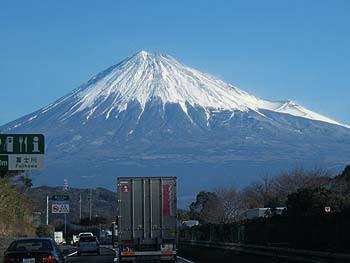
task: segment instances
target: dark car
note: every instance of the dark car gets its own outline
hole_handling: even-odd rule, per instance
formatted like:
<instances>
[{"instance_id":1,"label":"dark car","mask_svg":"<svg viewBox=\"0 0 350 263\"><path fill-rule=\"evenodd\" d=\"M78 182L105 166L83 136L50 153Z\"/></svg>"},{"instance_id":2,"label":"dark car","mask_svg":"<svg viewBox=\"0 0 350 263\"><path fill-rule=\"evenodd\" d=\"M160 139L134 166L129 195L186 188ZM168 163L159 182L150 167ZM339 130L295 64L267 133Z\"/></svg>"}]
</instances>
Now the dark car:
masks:
<instances>
[{"instance_id":1,"label":"dark car","mask_svg":"<svg viewBox=\"0 0 350 263\"><path fill-rule=\"evenodd\" d=\"M96 236L81 236L79 239L77 249L77 255L79 256L83 253L98 253L96 254L100 255L100 244Z\"/></svg>"},{"instance_id":2,"label":"dark car","mask_svg":"<svg viewBox=\"0 0 350 263\"><path fill-rule=\"evenodd\" d=\"M50 238L26 238L22 239L17 239L12 242L5 252L4 255L3 263L63 263L64 261L63 255L57 246L54 240Z\"/></svg>"}]
</instances>

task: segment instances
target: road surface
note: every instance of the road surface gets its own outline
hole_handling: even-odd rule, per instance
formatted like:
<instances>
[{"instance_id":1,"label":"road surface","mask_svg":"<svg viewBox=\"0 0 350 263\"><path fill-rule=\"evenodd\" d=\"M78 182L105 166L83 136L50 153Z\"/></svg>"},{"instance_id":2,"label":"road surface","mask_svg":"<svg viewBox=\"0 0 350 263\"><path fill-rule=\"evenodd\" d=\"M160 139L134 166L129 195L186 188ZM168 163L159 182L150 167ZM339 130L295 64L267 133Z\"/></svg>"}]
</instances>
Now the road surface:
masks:
<instances>
[{"instance_id":1,"label":"road surface","mask_svg":"<svg viewBox=\"0 0 350 263\"><path fill-rule=\"evenodd\" d=\"M287 261L283 261L249 255L236 254L229 251L221 251L219 252L209 248L204 251L200 250L196 251L195 249L187 250L180 250L180 255L182 255L178 257L178 263L211 263L215 262L222 263L229 263L233 262L238 263L273 263L277 262L282 263L287 263ZM110 248L103 247L101 250L101 255L91 254L84 254L80 256L77 256L76 252L72 252L67 258L67 263L113 263L116 257L116 253ZM154 262L146 262L149 263L156 263Z\"/></svg>"},{"instance_id":2,"label":"road surface","mask_svg":"<svg viewBox=\"0 0 350 263\"><path fill-rule=\"evenodd\" d=\"M101 248L101 255L89 254L84 254L80 256L77 256L76 252L71 253L67 258L67 263L110 263L114 262L114 261L116 254L112 249L106 248ZM180 258L177 263L190 263L190 262L186 260L184 261ZM152 262L147 262L150 263Z\"/></svg>"}]
</instances>

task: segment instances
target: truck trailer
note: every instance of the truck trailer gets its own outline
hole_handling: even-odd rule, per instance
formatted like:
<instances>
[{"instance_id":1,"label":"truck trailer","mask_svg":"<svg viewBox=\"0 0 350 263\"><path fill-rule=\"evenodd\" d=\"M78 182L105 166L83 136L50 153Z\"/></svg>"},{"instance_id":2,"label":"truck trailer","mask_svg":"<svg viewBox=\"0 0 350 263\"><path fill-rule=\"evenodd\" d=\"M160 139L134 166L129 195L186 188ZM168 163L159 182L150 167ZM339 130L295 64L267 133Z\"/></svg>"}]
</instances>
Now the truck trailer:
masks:
<instances>
[{"instance_id":1,"label":"truck trailer","mask_svg":"<svg viewBox=\"0 0 350 263\"><path fill-rule=\"evenodd\" d=\"M113 246L117 248L120 262L131 261L159 261L176 262L177 228L177 210L176 187L176 177L119 177L117 183L118 209L115 223L112 226L112 234Z\"/></svg>"}]
</instances>

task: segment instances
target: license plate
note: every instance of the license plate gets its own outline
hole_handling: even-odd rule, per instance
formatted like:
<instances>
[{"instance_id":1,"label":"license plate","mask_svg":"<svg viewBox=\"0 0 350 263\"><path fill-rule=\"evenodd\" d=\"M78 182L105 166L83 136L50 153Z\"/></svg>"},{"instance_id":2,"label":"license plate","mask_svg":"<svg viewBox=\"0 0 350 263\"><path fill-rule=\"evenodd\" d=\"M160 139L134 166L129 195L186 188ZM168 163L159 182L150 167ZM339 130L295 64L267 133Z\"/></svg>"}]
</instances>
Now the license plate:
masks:
<instances>
[{"instance_id":1,"label":"license plate","mask_svg":"<svg viewBox=\"0 0 350 263\"><path fill-rule=\"evenodd\" d=\"M35 263L35 258L23 258L23 263Z\"/></svg>"}]
</instances>

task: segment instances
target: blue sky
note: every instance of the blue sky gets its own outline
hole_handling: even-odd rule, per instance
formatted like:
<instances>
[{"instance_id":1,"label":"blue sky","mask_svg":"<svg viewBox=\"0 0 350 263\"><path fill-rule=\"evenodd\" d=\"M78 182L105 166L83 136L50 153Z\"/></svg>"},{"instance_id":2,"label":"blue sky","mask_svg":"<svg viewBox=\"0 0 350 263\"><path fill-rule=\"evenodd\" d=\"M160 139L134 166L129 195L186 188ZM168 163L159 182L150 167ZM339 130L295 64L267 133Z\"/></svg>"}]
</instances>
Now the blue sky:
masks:
<instances>
[{"instance_id":1,"label":"blue sky","mask_svg":"<svg viewBox=\"0 0 350 263\"><path fill-rule=\"evenodd\" d=\"M344 123L350 124L349 103L350 89L350 1L332 0L285 0L203 1L150 1L106 1L50 0L46 1L32 0L28 1L0 0L0 86L1 102L0 125L34 111L54 101L72 90L98 72L141 50L170 54L185 64L229 82L252 94L266 99L279 100L291 99L310 109Z\"/></svg>"}]
</instances>

